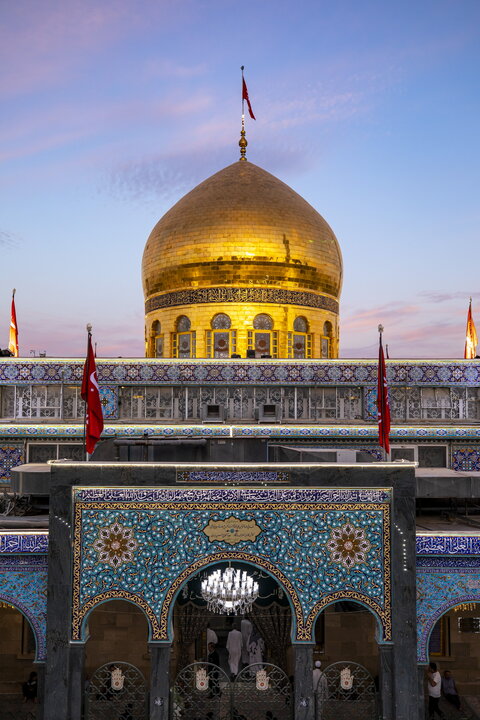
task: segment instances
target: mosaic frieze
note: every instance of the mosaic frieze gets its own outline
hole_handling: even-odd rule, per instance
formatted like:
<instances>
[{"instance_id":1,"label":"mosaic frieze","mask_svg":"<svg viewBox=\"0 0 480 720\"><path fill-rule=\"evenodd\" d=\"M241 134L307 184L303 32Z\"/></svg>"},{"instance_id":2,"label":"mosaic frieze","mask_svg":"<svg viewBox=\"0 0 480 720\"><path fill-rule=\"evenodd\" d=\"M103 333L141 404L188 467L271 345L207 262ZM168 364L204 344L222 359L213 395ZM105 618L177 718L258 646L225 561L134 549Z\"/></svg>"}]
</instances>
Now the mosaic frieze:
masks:
<instances>
[{"instance_id":1,"label":"mosaic frieze","mask_svg":"<svg viewBox=\"0 0 480 720\"><path fill-rule=\"evenodd\" d=\"M97 370L100 383L112 385L156 383L175 384L201 384L217 383L252 384L265 383L285 385L292 384L361 385L374 387L377 380L377 360L295 360L234 360L166 360L160 359L138 360L97 360ZM446 386L463 385L472 386L480 384L480 361L413 361L399 363L387 360L387 378L390 385L437 385ZM66 383L82 384L83 360L30 360L8 358L0 360L0 384L37 384Z\"/></svg>"},{"instance_id":2,"label":"mosaic frieze","mask_svg":"<svg viewBox=\"0 0 480 720\"><path fill-rule=\"evenodd\" d=\"M417 658L419 662L428 662L428 645L431 632L439 618L445 613L460 603L471 602L480 603L480 568L475 561L470 567L462 566L455 568L449 564L443 567L417 567Z\"/></svg>"},{"instance_id":3,"label":"mosaic frieze","mask_svg":"<svg viewBox=\"0 0 480 720\"><path fill-rule=\"evenodd\" d=\"M145 488L152 501L137 502L133 498L136 488L76 489L75 496L74 602L73 638L82 638L82 624L90 609L108 598L125 598L142 607L149 618L154 639L165 640L169 637L169 619L176 593L191 576L215 562L226 560L242 560L263 568L280 582L292 602L295 638L300 641L310 640L315 619L322 607L338 599L354 599L371 608L381 623L385 640L390 638L390 554L389 503L320 502L313 489L251 488L205 489L164 489L169 498L159 502L154 496L163 489ZM219 526L236 533L234 542L213 530ZM322 490L326 496L340 491ZM128 491L129 501L119 499Z\"/></svg>"},{"instance_id":4,"label":"mosaic frieze","mask_svg":"<svg viewBox=\"0 0 480 720\"><path fill-rule=\"evenodd\" d=\"M299 291L277 288L245 287L241 288L223 287L213 287L175 291L156 296L147 300L145 304L145 314L158 309L178 306L211 303L265 303L297 305L322 309L338 314L339 308L338 302L332 298L305 291Z\"/></svg>"},{"instance_id":5,"label":"mosaic frieze","mask_svg":"<svg viewBox=\"0 0 480 720\"><path fill-rule=\"evenodd\" d=\"M0 600L13 605L25 615L30 622L36 639L36 661L45 661L46 649L46 622L47 600L47 568L46 557L33 557L18 555L0 556Z\"/></svg>"},{"instance_id":6,"label":"mosaic frieze","mask_svg":"<svg viewBox=\"0 0 480 720\"><path fill-rule=\"evenodd\" d=\"M11 477L11 468L21 465L24 461L24 457L23 446L12 444L0 445L0 483L10 483Z\"/></svg>"},{"instance_id":7,"label":"mosaic frieze","mask_svg":"<svg viewBox=\"0 0 480 720\"><path fill-rule=\"evenodd\" d=\"M440 535L428 534L430 535L417 534L416 539L416 549L417 555L480 555L480 532L475 535Z\"/></svg>"},{"instance_id":8,"label":"mosaic frieze","mask_svg":"<svg viewBox=\"0 0 480 720\"><path fill-rule=\"evenodd\" d=\"M21 554L28 553L43 554L48 552L48 530L43 531L0 531L0 554Z\"/></svg>"},{"instance_id":9,"label":"mosaic frieze","mask_svg":"<svg viewBox=\"0 0 480 720\"><path fill-rule=\"evenodd\" d=\"M243 484L280 483L288 483L290 480L290 473L286 471L253 471L249 472L243 471L231 471L181 470L177 470L176 478L177 482L198 483L217 483L234 484L239 483Z\"/></svg>"},{"instance_id":10,"label":"mosaic frieze","mask_svg":"<svg viewBox=\"0 0 480 720\"><path fill-rule=\"evenodd\" d=\"M104 425L103 437L140 437L144 436L172 438L179 437L209 437L213 438L254 437L278 439L308 439L323 440L327 439L342 440L378 441L378 431L376 426L346 425L336 425L322 426L317 424L307 425L220 425L132 424ZM391 441L419 440L447 440L451 439L480 441L480 426L465 426L445 425L441 427L426 426L400 426L392 427L390 434ZM53 436L66 439L83 437L83 427L82 423L72 424L6 424L0 424L0 436L7 438L49 437Z\"/></svg>"},{"instance_id":11,"label":"mosaic frieze","mask_svg":"<svg viewBox=\"0 0 480 720\"><path fill-rule=\"evenodd\" d=\"M105 504L128 503L163 503L183 505L187 503L205 502L210 503L246 503L282 505L286 503L295 503L308 504L314 507L320 502L337 503L381 503L390 502L392 498L391 488L227 488L193 488L189 489L166 487L116 487L110 488L98 487L78 487L73 490L75 502L94 503L101 501Z\"/></svg>"}]
</instances>

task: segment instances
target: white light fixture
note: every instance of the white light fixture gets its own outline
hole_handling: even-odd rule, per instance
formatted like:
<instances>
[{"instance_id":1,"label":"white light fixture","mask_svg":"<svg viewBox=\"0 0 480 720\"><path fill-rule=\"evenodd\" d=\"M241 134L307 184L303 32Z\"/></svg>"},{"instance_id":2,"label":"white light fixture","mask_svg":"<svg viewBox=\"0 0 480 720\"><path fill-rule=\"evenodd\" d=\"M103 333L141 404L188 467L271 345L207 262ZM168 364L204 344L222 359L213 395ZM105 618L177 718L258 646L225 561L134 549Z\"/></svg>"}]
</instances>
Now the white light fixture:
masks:
<instances>
[{"instance_id":1,"label":"white light fixture","mask_svg":"<svg viewBox=\"0 0 480 720\"><path fill-rule=\"evenodd\" d=\"M245 571L229 567L224 570L215 570L204 579L201 584L201 593L203 598L207 603L208 610L222 614L243 614L249 611L258 596L259 590L258 583Z\"/></svg>"}]
</instances>

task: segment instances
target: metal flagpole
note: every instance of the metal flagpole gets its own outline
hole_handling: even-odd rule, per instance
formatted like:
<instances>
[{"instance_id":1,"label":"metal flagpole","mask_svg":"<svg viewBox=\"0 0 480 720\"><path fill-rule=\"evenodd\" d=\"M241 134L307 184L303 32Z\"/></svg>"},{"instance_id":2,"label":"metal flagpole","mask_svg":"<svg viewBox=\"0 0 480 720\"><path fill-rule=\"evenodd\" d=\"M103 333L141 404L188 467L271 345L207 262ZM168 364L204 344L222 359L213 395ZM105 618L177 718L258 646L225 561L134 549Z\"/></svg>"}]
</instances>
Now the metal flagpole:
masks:
<instances>
[{"instance_id":1,"label":"metal flagpole","mask_svg":"<svg viewBox=\"0 0 480 720\"><path fill-rule=\"evenodd\" d=\"M85 373L87 380L86 386L87 392L87 396L84 402L84 443L83 441L85 457L87 462L89 461L89 455L86 450L86 427L87 419L88 397L88 391L90 375L89 370L89 350L92 333L92 326L89 322L86 326L87 334L87 350L85 368Z\"/></svg>"}]
</instances>

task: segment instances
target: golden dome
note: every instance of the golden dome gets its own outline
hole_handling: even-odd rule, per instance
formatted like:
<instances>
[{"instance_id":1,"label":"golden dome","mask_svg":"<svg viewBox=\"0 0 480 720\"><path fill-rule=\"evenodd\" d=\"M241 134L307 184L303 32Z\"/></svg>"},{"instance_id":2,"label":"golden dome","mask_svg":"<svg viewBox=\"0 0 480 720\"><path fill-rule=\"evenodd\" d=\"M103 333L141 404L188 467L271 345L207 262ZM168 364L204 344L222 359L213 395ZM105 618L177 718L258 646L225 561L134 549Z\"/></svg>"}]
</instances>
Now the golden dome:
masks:
<instances>
[{"instance_id":1,"label":"golden dome","mask_svg":"<svg viewBox=\"0 0 480 720\"><path fill-rule=\"evenodd\" d=\"M182 289L232 285L236 287L258 285L325 294L337 299L341 291L342 263L340 248L332 229L316 210L288 186L266 171L249 162L237 161L201 183L179 201L162 217L149 236L143 256L142 271L145 300L158 294Z\"/></svg>"},{"instance_id":2,"label":"golden dome","mask_svg":"<svg viewBox=\"0 0 480 720\"><path fill-rule=\"evenodd\" d=\"M241 159L201 183L178 202L162 217L150 234L143 254L142 273L145 303L147 355L170 357L228 357L230 353L254 352L260 357L335 357L338 352L338 303L342 279L341 252L333 231L317 211L287 185L256 165Z\"/></svg>"}]
</instances>

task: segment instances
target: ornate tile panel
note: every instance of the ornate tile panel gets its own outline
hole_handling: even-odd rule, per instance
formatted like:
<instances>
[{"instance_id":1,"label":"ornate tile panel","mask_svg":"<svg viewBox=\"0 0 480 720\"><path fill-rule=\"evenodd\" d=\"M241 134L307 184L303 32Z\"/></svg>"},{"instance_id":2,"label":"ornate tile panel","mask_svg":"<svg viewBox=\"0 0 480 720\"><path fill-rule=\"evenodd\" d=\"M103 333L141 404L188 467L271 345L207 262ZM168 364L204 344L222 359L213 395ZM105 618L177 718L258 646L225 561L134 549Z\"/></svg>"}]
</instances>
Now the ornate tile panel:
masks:
<instances>
[{"instance_id":1,"label":"ornate tile panel","mask_svg":"<svg viewBox=\"0 0 480 720\"><path fill-rule=\"evenodd\" d=\"M27 617L31 624L36 640L36 661L44 661L46 654L46 621L47 599L47 560L45 556L12 555L1 555L0 560L0 600L13 605Z\"/></svg>"},{"instance_id":2,"label":"ornate tile panel","mask_svg":"<svg viewBox=\"0 0 480 720\"><path fill-rule=\"evenodd\" d=\"M341 599L354 599L369 607L376 615L383 628L384 640L391 638L390 595L390 507L388 490L373 490L310 488L79 488L74 491L75 510L73 639L82 638L82 625L89 611L100 602L112 598L125 598L139 605L149 618L153 639L167 640L170 632L169 619L175 597L183 584L197 572L218 561L231 560L250 562L264 569L281 583L292 604L295 636L298 641L310 641L317 613L329 603ZM259 531L247 540L240 528L253 522ZM226 535L211 534L212 524L221 523L229 528Z\"/></svg>"},{"instance_id":3,"label":"ornate tile panel","mask_svg":"<svg viewBox=\"0 0 480 720\"><path fill-rule=\"evenodd\" d=\"M99 388L104 420L105 419L118 419L118 389L116 386L112 387L107 387L103 386Z\"/></svg>"},{"instance_id":4,"label":"ornate tile panel","mask_svg":"<svg viewBox=\"0 0 480 720\"><path fill-rule=\"evenodd\" d=\"M462 448L455 448L452 452L452 468L457 471L471 471L480 472L480 447L464 447Z\"/></svg>"},{"instance_id":5,"label":"ornate tile panel","mask_svg":"<svg viewBox=\"0 0 480 720\"><path fill-rule=\"evenodd\" d=\"M106 360L97 359L99 382L115 385L120 384L163 383L169 384L208 383L250 384L267 382L271 384L332 384L375 385L377 377L377 360L270 360L266 362L259 360L191 360L132 359ZM387 361L387 376L390 384L437 385L480 385L480 362L473 360L424 361ZM57 383L81 383L84 360L19 359L5 358L0 360L0 384Z\"/></svg>"},{"instance_id":6,"label":"ornate tile panel","mask_svg":"<svg viewBox=\"0 0 480 720\"><path fill-rule=\"evenodd\" d=\"M10 483L11 477L11 468L21 465L24 461L23 445L11 444L0 445L0 483Z\"/></svg>"}]
</instances>

